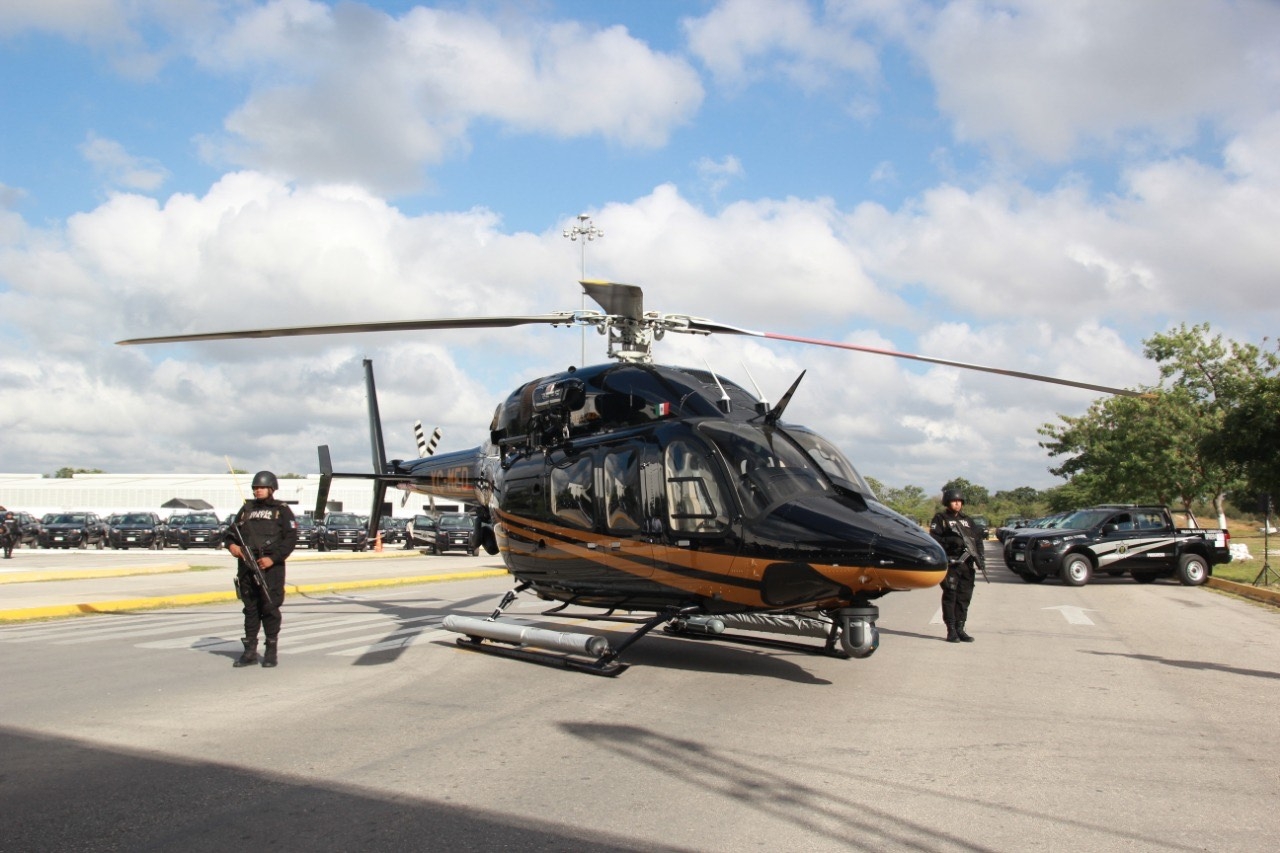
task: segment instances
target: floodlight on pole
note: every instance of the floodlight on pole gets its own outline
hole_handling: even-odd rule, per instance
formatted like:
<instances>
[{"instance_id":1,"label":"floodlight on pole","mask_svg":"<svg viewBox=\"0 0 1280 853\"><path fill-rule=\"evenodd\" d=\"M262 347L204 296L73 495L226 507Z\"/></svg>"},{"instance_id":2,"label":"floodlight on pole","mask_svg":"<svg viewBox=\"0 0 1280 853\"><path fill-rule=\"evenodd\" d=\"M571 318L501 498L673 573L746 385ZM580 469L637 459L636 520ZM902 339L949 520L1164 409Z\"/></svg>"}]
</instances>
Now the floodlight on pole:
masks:
<instances>
[{"instance_id":1,"label":"floodlight on pole","mask_svg":"<svg viewBox=\"0 0 1280 853\"><path fill-rule=\"evenodd\" d=\"M577 224L570 228L563 231L563 236L577 243L580 239L581 257L581 279L586 280L586 247L587 243L603 237L605 232L595 226L588 214L582 213L577 216ZM581 365L585 367L585 325L582 329L581 348ZM582 310L586 310L586 296L585 291L582 295Z\"/></svg>"}]
</instances>

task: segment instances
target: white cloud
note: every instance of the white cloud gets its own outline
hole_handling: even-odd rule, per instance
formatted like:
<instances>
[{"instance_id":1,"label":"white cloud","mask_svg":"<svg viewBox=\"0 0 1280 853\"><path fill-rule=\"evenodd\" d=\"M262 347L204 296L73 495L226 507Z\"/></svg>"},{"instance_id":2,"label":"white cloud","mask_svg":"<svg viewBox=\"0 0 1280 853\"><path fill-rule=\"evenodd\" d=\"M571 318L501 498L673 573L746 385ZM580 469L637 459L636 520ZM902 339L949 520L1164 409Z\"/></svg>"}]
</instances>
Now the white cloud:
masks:
<instances>
[{"instance_id":1,"label":"white cloud","mask_svg":"<svg viewBox=\"0 0 1280 853\"><path fill-rule=\"evenodd\" d=\"M698 176L704 186L713 199L718 197L719 193L734 181L743 177L745 173L743 166L739 158L733 155L727 155L719 160L706 157L700 158L696 166Z\"/></svg>"},{"instance_id":2,"label":"white cloud","mask_svg":"<svg viewBox=\"0 0 1280 853\"><path fill-rule=\"evenodd\" d=\"M823 88L848 73L873 77L879 66L875 51L851 31L814 18L810 4L802 0L724 0L705 16L682 20L690 52L708 67L719 81L735 88L771 74L780 74L805 90Z\"/></svg>"},{"instance_id":3,"label":"white cloud","mask_svg":"<svg viewBox=\"0 0 1280 853\"><path fill-rule=\"evenodd\" d=\"M72 39L90 41L104 41L126 38L131 32L129 11L124 0L60 0L53 2L46 0L8 0L0 6L0 34L37 30L58 34Z\"/></svg>"},{"instance_id":4,"label":"white cloud","mask_svg":"<svg viewBox=\"0 0 1280 853\"><path fill-rule=\"evenodd\" d=\"M579 24L493 20L474 14L417 7L398 19L354 4L331 8L319 3L281 2L251 9L201 55L207 65L238 73L252 72L266 81L225 122L231 137L209 147L232 161L315 181L352 180L385 192L404 192L420 185L423 169L465 149L473 122L495 121L515 132L567 137L597 136L620 146L647 148L664 144L672 130L695 114L704 96L697 75L683 60L654 51L619 27L591 29Z\"/></svg>"},{"instance_id":5,"label":"white cloud","mask_svg":"<svg viewBox=\"0 0 1280 853\"><path fill-rule=\"evenodd\" d=\"M1275 107L1280 75L1275 49L1280 32L1280 6L1263 0L1208 2L1201 0L1080 0L1046 3L1029 0L952 0L928 18L920 18L907 39L935 82L940 110L951 117L960 139L992 144L1057 162L1101 144L1110 149L1130 145L1176 148L1193 143L1202 120L1215 120L1238 133Z\"/></svg>"},{"instance_id":6,"label":"white cloud","mask_svg":"<svg viewBox=\"0 0 1280 853\"><path fill-rule=\"evenodd\" d=\"M148 191L156 190L169 178L169 172L159 162L151 158L130 155L119 142L90 134L80 149L86 160L113 185L121 188Z\"/></svg>"}]
</instances>

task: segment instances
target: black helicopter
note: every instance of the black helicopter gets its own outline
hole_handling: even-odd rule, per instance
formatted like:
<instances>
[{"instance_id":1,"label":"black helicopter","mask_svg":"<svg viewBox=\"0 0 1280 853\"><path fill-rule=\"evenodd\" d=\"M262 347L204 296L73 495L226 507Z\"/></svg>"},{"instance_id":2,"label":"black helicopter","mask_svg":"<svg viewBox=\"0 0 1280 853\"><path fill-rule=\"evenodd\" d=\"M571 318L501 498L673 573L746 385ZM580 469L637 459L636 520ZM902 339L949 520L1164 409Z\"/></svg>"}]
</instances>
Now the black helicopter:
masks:
<instances>
[{"instance_id":1,"label":"black helicopter","mask_svg":"<svg viewBox=\"0 0 1280 853\"><path fill-rule=\"evenodd\" d=\"M891 592L937 586L948 568L944 551L918 524L885 507L840 449L814 431L781 419L804 373L774 405L712 371L653 364L650 345L668 333L746 335L861 351L1126 395L1129 390L856 345L747 330L691 316L643 311L643 291L637 286L584 280L581 287L602 309L540 315L375 322L137 338L118 343L141 344L380 331L509 327L527 324L594 327L607 336L610 363L578 368L527 382L497 406L486 440L469 450L387 462L371 362L365 361L374 473L335 473L327 445L318 448L322 482L315 512L322 517L333 477L373 480L372 537L388 487L452 499L475 508L480 542L489 554L500 554L517 583L486 620L450 614L443 622L461 646L611 676L627 668L618 658L627 647L660 625L670 634L780 646L862 659L879 647L876 599ZM603 635L553 631L501 619L503 612L524 590L557 604L542 615L572 615L638 626L614 648ZM601 615L568 614L569 606L606 611ZM776 635L815 638L824 643L799 643Z\"/></svg>"}]
</instances>

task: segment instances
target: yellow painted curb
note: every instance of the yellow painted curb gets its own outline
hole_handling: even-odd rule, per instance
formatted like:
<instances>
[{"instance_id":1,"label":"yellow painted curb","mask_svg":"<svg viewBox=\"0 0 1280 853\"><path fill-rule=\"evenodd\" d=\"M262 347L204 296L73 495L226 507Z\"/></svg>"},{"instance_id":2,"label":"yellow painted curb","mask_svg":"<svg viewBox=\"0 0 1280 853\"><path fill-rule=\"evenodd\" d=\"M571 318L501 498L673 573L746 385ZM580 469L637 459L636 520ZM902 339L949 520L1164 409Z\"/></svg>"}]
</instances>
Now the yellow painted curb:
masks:
<instances>
[{"instance_id":1,"label":"yellow painted curb","mask_svg":"<svg viewBox=\"0 0 1280 853\"><path fill-rule=\"evenodd\" d=\"M71 571L31 571L0 574L0 584L26 582L35 582L65 580L77 580L190 571L192 566L186 562L151 566L136 566L88 569Z\"/></svg>"},{"instance_id":2,"label":"yellow painted curb","mask_svg":"<svg viewBox=\"0 0 1280 853\"><path fill-rule=\"evenodd\" d=\"M194 593L169 596L26 608L0 611L0 622L12 622L91 614L188 606L232 601L236 599L235 593L229 590L224 592ZM504 568L466 572L407 577L385 578L306 585L286 584L286 591L296 594L336 592L350 590L498 577L508 574Z\"/></svg>"},{"instance_id":3,"label":"yellow painted curb","mask_svg":"<svg viewBox=\"0 0 1280 853\"><path fill-rule=\"evenodd\" d=\"M1210 577L1206 583L1210 587L1274 606L1280 606L1280 590Z\"/></svg>"}]
</instances>

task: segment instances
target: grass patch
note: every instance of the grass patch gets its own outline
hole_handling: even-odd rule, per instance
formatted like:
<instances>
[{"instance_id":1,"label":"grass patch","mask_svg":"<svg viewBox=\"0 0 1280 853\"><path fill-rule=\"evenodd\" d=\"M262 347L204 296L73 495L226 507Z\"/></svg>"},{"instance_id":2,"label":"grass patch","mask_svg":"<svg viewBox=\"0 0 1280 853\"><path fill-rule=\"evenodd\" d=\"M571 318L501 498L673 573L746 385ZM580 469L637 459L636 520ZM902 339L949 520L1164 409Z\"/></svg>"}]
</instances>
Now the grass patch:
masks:
<instances>
[{"instance_id":1,"label":"grass patch","mask_svg":"<svg viewBox=\"0 0 1280 853\"><path fill-rule=\"evenodd\" d=\"M1213 577L1251 585L1262 571L1267 548L1274 552L1280 549L1280 534L1263 535L1258 529L1258 525L1250 526L1245 522L1230 523L1231 544L1246 544L1253 559L1249 560L1235 560L1227 564L1215 566L1213 570ZM1269 559L1272 571L1280 576L1280 555L1273 554Z\"/></svg>"}]
</instances>

